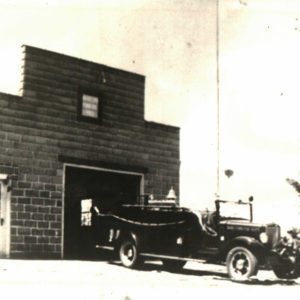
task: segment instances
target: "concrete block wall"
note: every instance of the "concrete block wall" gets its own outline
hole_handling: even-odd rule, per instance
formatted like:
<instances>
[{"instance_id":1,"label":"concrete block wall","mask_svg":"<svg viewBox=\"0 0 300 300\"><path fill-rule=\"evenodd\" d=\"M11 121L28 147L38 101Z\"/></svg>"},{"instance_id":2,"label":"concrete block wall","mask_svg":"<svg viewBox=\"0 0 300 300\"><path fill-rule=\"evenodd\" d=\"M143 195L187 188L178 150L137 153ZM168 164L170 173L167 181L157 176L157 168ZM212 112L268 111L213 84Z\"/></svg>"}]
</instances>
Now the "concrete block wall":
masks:
<instances>
[{"instance_id":1,"label":"concrete block wall","mask_svg":"<svg viewBox=\"0 0 300 300\"><path fill-rule=\"evenodd\" d=\"M11 256L35 256L60 257L62 241L62 228L61 224L62 216L62 164L56 160L56 156L47 145L47 139L42 136L40 131L36 126L34 119L34 115L32 106L25 103L21 97L4 94L0 94L0 173L9 175L12 183L11 202L11 227L10 248Z\"/></svg>"},{"instance_id":2,"label":"concrete block wall","mask_svg":"<svg viewBox=\"0 0 300 300\"><path fill-rule=\"evenodd\" d=\"M164 196L172 185L179 194L179 128L144 121L144 92L145 80L143 76L37 48L24 46L24 56L22 96L16 96L0 93L0 173L9 174L12 180L11 219L11 256L35 256L60 257L62 249L63 183L63 157L80 160L92 164L107 163L124 168L142 168L146 170L145 179L145 192ZM78 95L80 89L95 91L101 93L103 102L102 123L98 124L79 121L77 113Z\"/></svg>"}]
</instances>

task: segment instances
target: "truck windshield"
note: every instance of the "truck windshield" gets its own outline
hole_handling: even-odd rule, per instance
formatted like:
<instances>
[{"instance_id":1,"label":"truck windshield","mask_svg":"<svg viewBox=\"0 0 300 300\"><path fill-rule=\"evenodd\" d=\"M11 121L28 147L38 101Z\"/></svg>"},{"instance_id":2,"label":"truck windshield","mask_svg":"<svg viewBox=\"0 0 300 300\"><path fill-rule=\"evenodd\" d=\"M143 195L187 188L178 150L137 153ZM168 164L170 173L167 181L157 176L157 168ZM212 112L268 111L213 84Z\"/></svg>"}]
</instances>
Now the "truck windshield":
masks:
<instances>
[{"instance_id":1,"label":"truck windshield","mask_svg":"<svg viewBox=\"0 0 300 300\"><path fill-rule=\"evenodd\" d=\"M224 218L233 218L250 220L250 208L248 203L244 203L240 204L237 202L227 202L224 201L220 202L220 206L219 213L220 211L220 216Z\"/></svg>"}]
</instances>

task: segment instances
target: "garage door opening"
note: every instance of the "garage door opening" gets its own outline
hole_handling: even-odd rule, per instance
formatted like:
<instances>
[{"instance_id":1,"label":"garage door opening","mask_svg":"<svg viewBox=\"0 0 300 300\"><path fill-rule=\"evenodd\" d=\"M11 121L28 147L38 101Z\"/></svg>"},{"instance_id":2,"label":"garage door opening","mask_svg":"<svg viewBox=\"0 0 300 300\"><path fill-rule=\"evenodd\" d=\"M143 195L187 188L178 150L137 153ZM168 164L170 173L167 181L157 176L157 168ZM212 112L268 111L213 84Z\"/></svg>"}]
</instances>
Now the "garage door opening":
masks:
<instances>
[{"instance_id":1,"label":"garage door opening","mask_svg":"<svg viewBox=\"0 0 300 300\"><path fill-rule=\"evenodd\" d=\"M71 259L91 259L93 254L92 241L92 232L90 220L90 208L93 201L103 212L117 205L124 204L136 204L141 191L142 178L143 174L91 169L72 166L65 166L65 190L64 213L64 258Z\"/></svg>"}]
</instances>

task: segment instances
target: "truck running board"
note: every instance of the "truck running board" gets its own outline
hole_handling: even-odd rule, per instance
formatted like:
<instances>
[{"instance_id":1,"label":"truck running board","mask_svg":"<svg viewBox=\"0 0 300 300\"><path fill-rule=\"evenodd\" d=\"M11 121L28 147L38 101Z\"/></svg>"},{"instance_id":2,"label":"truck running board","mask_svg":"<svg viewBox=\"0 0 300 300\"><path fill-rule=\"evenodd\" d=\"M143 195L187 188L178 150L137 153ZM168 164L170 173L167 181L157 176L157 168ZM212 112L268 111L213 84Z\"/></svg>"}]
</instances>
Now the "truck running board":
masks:
<instances>
[{"instance_id":1,"label":"truck running board","mask_svg":"<svg viewBox=\"0 0 300 300\"><path fill-rule=\"evenodd\" d=\"M145 257L147 257L157 259L163 259L178 260L195 262L206 263L206 260L204 259L200 259L187 257L183 257L166 255L157 254L149 253L141 253L138 255ZM111 246L106 246L96 245L95 248L100 249L113 251L115 247Z\"/></svg>"},{"instance_id":2,"label":"truck running board","mask_svg":"<svg viewBox=\"0 0 300 300\"><path fill-rule=\"evenodd\" d=\"M108 250L112 250L113 252L114 248L113 246L106 246L96 245L95 248L100 249Z\"/></svg>"},{"instance_id":3,"label":"truck running board","mask_svg":"<svg viewBox=\"0 0 300 300\"><path fill-rule=\"evenodd\" d=\"M140 253L140 256L149 257L160 259L180 260L185 261L201 262L202 263L206 261L202 259L191 258L185 257L174 256L164 255L157 254L145 253Z\"/></svg>"}]
</instances>

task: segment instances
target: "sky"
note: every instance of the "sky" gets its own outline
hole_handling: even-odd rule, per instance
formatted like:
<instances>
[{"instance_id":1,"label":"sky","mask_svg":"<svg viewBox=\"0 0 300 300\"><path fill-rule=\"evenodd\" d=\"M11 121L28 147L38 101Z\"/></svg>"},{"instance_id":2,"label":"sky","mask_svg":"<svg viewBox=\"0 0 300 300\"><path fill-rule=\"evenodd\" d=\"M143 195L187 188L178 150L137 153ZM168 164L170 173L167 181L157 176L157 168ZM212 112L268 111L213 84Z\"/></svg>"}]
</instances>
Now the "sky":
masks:
<instances>
[{"instance_id":1,"label":"sky","mask_svg":"<svg viewBox=\"0 0 300 300\"><path fill-rule=\"evenodd\" d=\"M111 0L27 1L16 1L0 0L0 91L18 95L21 77L21 44L27 44L141 74L146 75L145 106L145 117L148 120L181 127L181 173L180 200L183 205L199 208L212 207L217 189L217 25L217 0ZM292 217L300 200L293 188L286 183L286 178L300 179L299 119L300 91L298 82L300 43L300 2L295 0L219 0L219 80L220 150L219 154L220 168L220 197L224 199L245 200L252 195L259 215L263 217L289 219L299 223L299 215ZM233 170L233 175L229 179L224 172L227 168Z\"/></svg>"}]
</instances>

